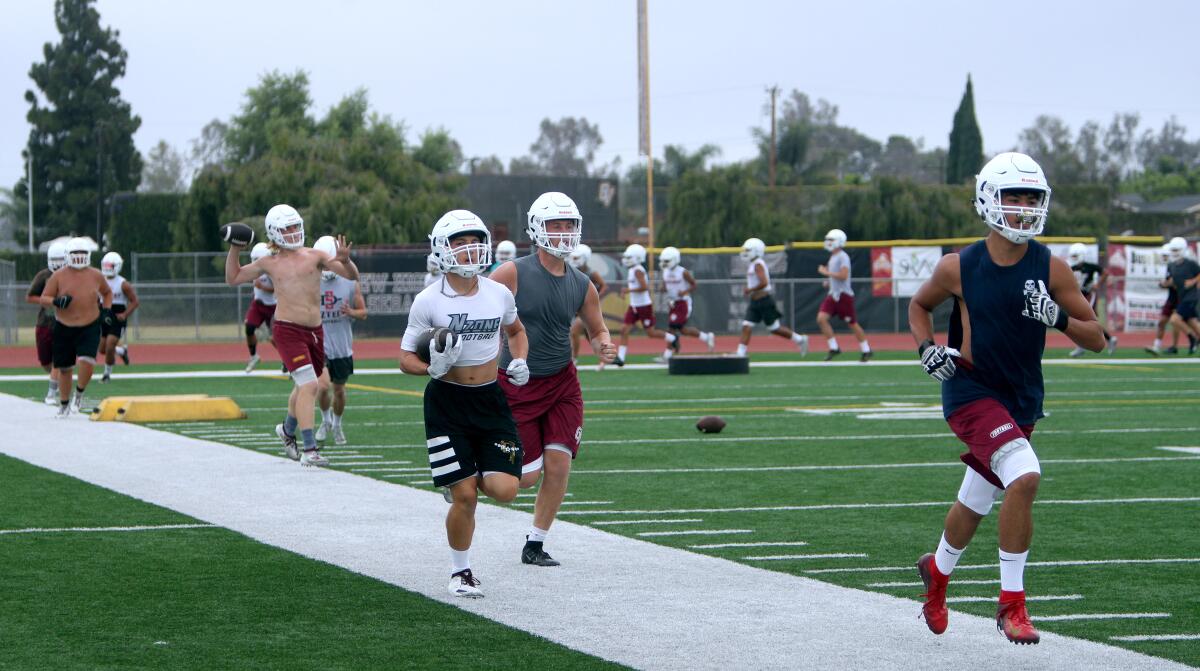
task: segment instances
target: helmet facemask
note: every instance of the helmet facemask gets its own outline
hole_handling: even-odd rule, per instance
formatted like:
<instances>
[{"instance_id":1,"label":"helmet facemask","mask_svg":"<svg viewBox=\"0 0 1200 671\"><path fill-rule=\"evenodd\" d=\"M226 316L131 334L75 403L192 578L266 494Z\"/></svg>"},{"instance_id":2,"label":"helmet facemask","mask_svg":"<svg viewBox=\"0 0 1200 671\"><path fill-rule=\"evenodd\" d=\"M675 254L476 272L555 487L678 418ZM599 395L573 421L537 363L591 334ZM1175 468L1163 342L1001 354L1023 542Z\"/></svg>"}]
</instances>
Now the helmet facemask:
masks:
<instances>
[{"instance_id":1,"label":"helmet facemask","mask_svg":"<svg viewBox=\"0 0 1200 671\"><path fill-rule=\"evenodd\" d=\"M977 210L987 225L1015 244L1024 244L1043 232L1047 216L1050 197L1050 189L1045 187L1017 186L1000 186L993 183L984 183L978 190ZM1036 194L1038 199L1035 205L1017 205L1004 203L1005 195L1021 195L1027 193ZM1009 216L1016 218L1010 222Z\"/></svg>"},{"instance_id":2,"label":"helmet facemask","mask_svg":"<svg viewBox=\"0 0 1200 671\"><path fill-rule=\"evenodd\" d=\"M459 232L447 238L442 238L440 244L435 240L435 249L443 272L455 274L465 278L470 278L485 271L491 264L491 250L490 237L486 231L469 230ZM462 243L461 239L465 236L474 236L475 241Z\"/></svg>"},{"instance_id":3,"label":"helmet facemask","mask_svg":"<svg viewBox=\"0 0 1200 671\"><path fill-rule=\"evenodd\" d=\"M537 226L531 221L529 232L530 236L534 243L554 256L565 259L577 248L581 241L581 220L574 218L557 218L544 221L538 220ZM558 222L565 222L567 230L547 230L551 228L564 228L564 224Z\"/></svg>"}]
</instances>

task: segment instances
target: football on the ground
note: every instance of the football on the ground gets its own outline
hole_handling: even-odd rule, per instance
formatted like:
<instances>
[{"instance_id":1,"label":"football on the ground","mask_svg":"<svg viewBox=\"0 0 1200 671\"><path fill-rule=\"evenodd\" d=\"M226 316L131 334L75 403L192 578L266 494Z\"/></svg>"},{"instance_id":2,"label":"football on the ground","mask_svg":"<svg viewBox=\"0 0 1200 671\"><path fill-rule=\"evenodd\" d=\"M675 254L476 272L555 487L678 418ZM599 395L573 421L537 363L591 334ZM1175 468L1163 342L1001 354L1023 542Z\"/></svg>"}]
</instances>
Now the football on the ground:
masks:
<instances>
[{"instance_id":1,"label":"football on the ground","mask_svg":"<svg viewBox=\"0 0 1200 671\"><path fill-rule=\"evenodd\" d=\"M725 428L726 422L721 418L717 416L704 416L696 424L697 429L703 433L719 433Z\"/></svg>"},{"instance_id":2,"label":"football on the ground","mask_svg":"<svg viewBox=\"0 0 1200 671\"><path fill-rule=\"evenodd\" d=\"M419 359L425 363L430 363L430 351L431 343L436 338L438 352L443 352L447 346L453 346L455 335L453 331L446 327L436 327L425 330L417 339L417 348L416 353Z\"/></svg>"},{"instance_id":3,"label":"football on the ground","mask_svg":"<svg viewBox=\"0 0 1200 671\"><path fill-rule=\"evenodd\" d=\"M221 239L226 242L236 246L248 246L253 242L255 235L254 230L248 225L238 222L234 222L225 225L221 227L220 232Z\"/></svg>"}]
</instances>

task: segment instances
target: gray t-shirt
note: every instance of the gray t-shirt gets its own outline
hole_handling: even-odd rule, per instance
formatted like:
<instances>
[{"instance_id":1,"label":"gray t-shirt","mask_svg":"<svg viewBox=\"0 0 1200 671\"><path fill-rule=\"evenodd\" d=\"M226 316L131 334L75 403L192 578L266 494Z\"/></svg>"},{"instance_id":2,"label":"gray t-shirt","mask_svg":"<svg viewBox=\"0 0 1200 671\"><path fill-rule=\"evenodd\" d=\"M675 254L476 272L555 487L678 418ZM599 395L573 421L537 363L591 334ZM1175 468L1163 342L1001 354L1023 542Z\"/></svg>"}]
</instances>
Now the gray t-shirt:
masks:
<instances>
[{"instance_id":1,"label":"gray t-shirt","mask_svg":"<svg viewBox=\"0 0 1200 671\"><path fill-rule=\"evenodd\" d=\"M564 276L555 276L543 267L536 253L514 260L517 270L516 307L529 341L529 353L527 360L532 377L546 377L559 372L571 362L570 328L576 315L582 307L590 285L590 278L569 264L565 264L566 272ZM499 366L506 369L512 357L505 337L502 347Z\"/></svg>"},{"instance_id":2,"label":"gray t-shirt","mask_svg":"<svg viewBox=\"0 0 1200 671\"><path fill-rule=\"evenodd\" d=\"M831 274L835 274L839 272L844 268L849 272L845 280L839 280L832 277L829 278L829 294L835 301L842 295L849 295L854 296L849 273L851 266L850 256L843 250L838 250L836 253L832 254L827 269Z\"/></svg>"},{"instance_id":3,"label":"gray t-shirt","mask_svg":"<svg viewBox=\"0 0 1200 671\"><path fill-rule=\"evenodd\" d=\"M320 285L321 294L320 301L322 324L324 332L324 348L327 359L347 358L353 356L351 317L341 312L343 304L353 308L353 304L357 282L335 275L332 280L322 279Z\"/></svg>"},{"instance_id":4,"label":"gray t-shirt","mask_svg":"<svg viewBox=\"0 0 1200 671\"><path fill-rule=\"evenodd\" d=\"M1178 293L1178 301L1179 305L1195 302L1200 298L1200 293L1196 286L1186 287L1185 281L1200 275L1200 264L1191 259L1185 258L1177 262L1168 265L1168 272L1173 281Z\"/></svg>"}]
</instances>

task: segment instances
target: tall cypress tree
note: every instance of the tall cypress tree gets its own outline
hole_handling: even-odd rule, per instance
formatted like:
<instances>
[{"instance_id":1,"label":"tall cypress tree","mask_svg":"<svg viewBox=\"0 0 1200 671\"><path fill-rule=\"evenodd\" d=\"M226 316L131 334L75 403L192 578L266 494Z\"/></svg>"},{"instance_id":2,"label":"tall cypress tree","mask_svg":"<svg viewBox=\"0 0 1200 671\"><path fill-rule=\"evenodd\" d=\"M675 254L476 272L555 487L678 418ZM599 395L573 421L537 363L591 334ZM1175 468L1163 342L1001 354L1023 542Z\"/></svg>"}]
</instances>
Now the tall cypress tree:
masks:
<instances>
[{"instance_id":1,"label":"tall cypress tree","mask_svg":"<svg viewBox=\"0 0 1200 671\"><path fill-rule=\"evenodd\" d=\"M102 27L93 0L55 0L55 22L62 39L56 44L46 43L43 48L44 62L34 63L28 73L42 96L29 89L24 96L31 107L26 118L32 126L28 147L33 150L34 214L40 240L70 233L94 236L105 229L108 213L105 204L114 193L136 189L141 179L142 160L133 143L133 135L141 123L114 83L125 74L127 53L117 41L119 32ZM23 177L14 191L26 198L28 190Z\"/></svg>"},{"instance_id":2,"label":"tall cypress tree","mask_svg":"<svg viewBox=\"0 0 1200 671\"><path fill-rule=\"evenodd\" d=\"M983 163L982 137L975 114L973 98L973 87L969 74L965 91L954 117L952 130L949 137L949 148L947 153L945 178L947 184L960 184L976 175Z\"/></svg>"}]
</instances>

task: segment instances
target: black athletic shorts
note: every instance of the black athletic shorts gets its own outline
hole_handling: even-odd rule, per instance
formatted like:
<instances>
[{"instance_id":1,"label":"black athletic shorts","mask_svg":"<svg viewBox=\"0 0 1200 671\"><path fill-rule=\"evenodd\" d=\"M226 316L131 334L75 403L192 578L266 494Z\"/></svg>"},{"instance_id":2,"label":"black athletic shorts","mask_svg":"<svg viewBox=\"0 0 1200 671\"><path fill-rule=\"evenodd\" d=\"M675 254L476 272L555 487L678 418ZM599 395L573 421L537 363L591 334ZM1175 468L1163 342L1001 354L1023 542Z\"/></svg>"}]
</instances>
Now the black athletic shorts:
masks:
<instances>
[{"instance_id":1,"label":"black athletic shorts","mask_svg":"<svg viewBox=\"0 0 1200 671\"><path fill-rule=\"evenodd\" d=\"M453 484L478 473L501 472L520 478L523 458L521 443L505 394L496 382L476 387L462 386L434 379L427 384L424 397L424 412L429 460L434 485L440 487Z\"/></svg>"},{"instance_id":2,"label":"black athletic shorts","mask_svg":"<svg viewBox=\"0 0 1200 671\"><path fill-rule=\"evenodd\" d=\"M354 365L353 356L344 358L326 359L325 366L329 372L331 382L338 384L345 384L349 378L354 372Z\"/></svg>"},{"instance_id":3,"label":"black athletic shorts","mask_svg":"<svg viewBox=\"0 0 1200 671\"><path fill-rule=\"evenodd\" d=\"M56 321L53 329L52 350L53 364L55 368L65 369L74 367L78 357L86 357L94 360L98 350L101 332L100 320L98 319L90 324L82 326L69 326Z\"/></svg>"},{"instance_id":4,"label":"black athletic shorts","mask_svg":"<svg viewBox=\"0 0 1200 671\"><path fill-rule=\"evenodd\" d=\"M747 322L756 323L762 322L765 325L769 325L780 319L781 315L772 296L768 295L752 300L747 308L744 320Z\"/></svg>"},{"instance_id":5,"label":"black athletic shorts","mask_svg":"<svg viewBox=\"0 0 1200 671\"><path fill-rule=\"evenodd\" d=\"M112 327L105 326L101 321L101 333L102 337L115 336L120 340L126 327L126 321L123 316L126 306L122 304L113 304L112 311L114 315L114 321Z\"/></svg>"}]
</instances>

